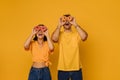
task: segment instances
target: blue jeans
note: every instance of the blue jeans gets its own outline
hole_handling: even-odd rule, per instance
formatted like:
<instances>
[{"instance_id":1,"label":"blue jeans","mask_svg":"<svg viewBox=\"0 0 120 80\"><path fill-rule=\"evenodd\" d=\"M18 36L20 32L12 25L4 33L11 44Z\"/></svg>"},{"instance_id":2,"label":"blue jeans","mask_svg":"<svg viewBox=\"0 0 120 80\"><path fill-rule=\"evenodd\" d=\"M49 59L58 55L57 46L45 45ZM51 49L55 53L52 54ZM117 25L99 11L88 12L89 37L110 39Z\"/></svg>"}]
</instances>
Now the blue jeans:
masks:
<instances>
[{"instance_id":1,"label":"blue jeans","mask_svg":"<svg viewBox=\"0 0 120 80\"><path fill-rule=\"evenodd\" d=\"M40 68L36 68L32 67L29 74L28 80L51 80L51 78L50 71L48 67Z\"/></svg>"},{"instance_id":2,"label":"blue jeans","mask_svg":"<svg viewBox=\"0 0 120 80\"><path fill-rule=\"evenodd\" d=\"M77 71L63 71L59 70L58 73L58 80L82 80L82 70L81 69Z\"/></svg>"}]
</instances>

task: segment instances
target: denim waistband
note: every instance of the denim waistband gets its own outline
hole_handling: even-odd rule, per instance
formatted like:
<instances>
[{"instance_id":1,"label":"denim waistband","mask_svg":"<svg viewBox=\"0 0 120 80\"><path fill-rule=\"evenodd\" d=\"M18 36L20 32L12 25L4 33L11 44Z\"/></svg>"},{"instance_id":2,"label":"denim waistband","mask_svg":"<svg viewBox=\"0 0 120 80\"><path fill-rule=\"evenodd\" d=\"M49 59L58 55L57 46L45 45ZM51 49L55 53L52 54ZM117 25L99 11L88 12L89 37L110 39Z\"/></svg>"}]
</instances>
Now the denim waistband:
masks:
<instances>
[{"instance_id":1,"label":"denim waistband","mask_svg":"<svg viewBox=\"0 0 120 80\"><path fill-rule=\"evenodd\" d=\"M28 80L51 80L50 72L48 67L38 68L32 66L30 71L29 78Z\"/></svg>"},{"instance_id":2,"label":"denim waistband","mask_svg":"<svg viewBox=\"0 0 120 80\"><path fill-rule=\"evenodd\" d=\"M31 70L38 71L39 70L40 71L41 70L48 69L48 67L39 68L33 67L31 67Z\"/></svg>"}]
</instances>

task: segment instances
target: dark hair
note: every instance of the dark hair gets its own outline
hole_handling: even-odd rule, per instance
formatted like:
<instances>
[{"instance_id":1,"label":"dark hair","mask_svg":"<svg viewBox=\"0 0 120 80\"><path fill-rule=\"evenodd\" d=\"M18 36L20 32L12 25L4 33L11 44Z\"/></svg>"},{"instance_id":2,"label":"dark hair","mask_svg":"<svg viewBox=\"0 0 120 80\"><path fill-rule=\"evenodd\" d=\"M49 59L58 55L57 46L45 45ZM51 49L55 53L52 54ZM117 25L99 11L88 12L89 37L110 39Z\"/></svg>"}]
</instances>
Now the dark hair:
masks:
<instances>
[{"instance_id":1,"label":"dark hair","mask_svg":"<svg viewBox=\"0 0 120 80\"><path fill-rule=\"evenodd\" d=\"M44 24L40 24L37 26L44 26Z\"/></svg>"},{"instance_id":2,"label":"dark hair","mask_svg":"<svg viewBox=\"0 0 120 80\"><path fill-rule=\"evenodd\" d=\"M38 39L37 35L34 35L36 36L32 39L35 41L39 40ZM45 41L47 41L47 37L45 35L43 39Z\"/></svg>"},{"instance_id":3,"label":"dark hair","mask_svg":"<svg viewBox=\"0 0 120 80\"><path fill-rule=\"evenodd\" d=\"M64 14L66 15L62 15L68 17L72 15L69 14Z\"/></svg>"},{"instance_id":4,"label":"dark hair","mask_svg":"<svg viewBox=\"0 0 120 80\"><path fill-rule=\"evenodd\" d=\"M38 39L37 35L34 35L36 36L32 39L35 41L39 40ZM45 35L43 39L45 41L47 41L47 37ZM44 24L40 24L37 26L44 26Z\"/></svg>"}]
</instances>

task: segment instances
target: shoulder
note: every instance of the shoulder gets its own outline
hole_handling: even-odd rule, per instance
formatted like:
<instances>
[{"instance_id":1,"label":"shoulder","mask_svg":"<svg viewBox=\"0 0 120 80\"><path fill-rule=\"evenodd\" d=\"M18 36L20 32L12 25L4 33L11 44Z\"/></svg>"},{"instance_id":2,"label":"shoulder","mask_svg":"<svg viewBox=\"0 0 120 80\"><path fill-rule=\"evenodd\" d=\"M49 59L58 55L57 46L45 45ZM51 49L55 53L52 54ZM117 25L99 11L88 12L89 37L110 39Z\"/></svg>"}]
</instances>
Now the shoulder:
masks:
<instances>
[{"instance_id":1,"label":"shoulder","mask_svg":"<svg viewBox=\"0 0 120 80\"><path fill-rule=\"evenodd\" d=\"M74 32L74 37L75 35L77 39L80 40L81 40L80 36L78 32Z\"/></svg>"},{"instance_id":2,"label":"shoulder","mask_svg":"<svg viewBox=\"0 0 120 80\"><path fill-rule=\"evenodd\" d=\"M45 40L44 45L45 47L49 47L48 44L47 40L46 42Z\"/></svg>"},{"instance_id":3,"label":"shoulder","mask_svg":"<svg viewBox=\"0 0 120 80\"><path fill-rule=\"evenodd\" d=\"M30 42L34 43L37 42L33 40Z\"/></svg>"},{"instance_id":4,"label":"shoulder","mask_svg":"<svg viewBox=\"0 0 120 80\"><path fill-rule=\"evenodd\" d=\"M48 42L46 41L43 43L46 45L48 45Z\"/></svg>"},{"instance_id":5,"label":"shoulder","mask_svg":"<svg viewBox=\"0 0 120 80\"><path fill-rule=\"evenodd\" d=\"M59 36L59 38L64 35L64 31L60 31Z\"/></svg>"},{"instance_id":6,"label":"shoulder","mask_svg":"<svg viewBox=\"0 0 120 80\"><path fill-rule=\"evenodd\" d=\"M64 31L60 31L60 35L64 33Z\"/></svg>"},{"instance_id":7,"label":"shoulder","mask_svg":"<svg viewBox=\"0 0 120 80\"><path fill-rule=\"evenodd\" d=\"M36 45L37 41L31 41L31 45Z\"/></svg>"},{"instance_id":8,"label":"shoulder","mask_svg":"<svg viewBox=\"0 0 120 80\"><path fill-rule=\"evenodd\" d=\"M79 33L75 31L71 33L75 36L79 36Z\"/></svg>"}]
</instances>

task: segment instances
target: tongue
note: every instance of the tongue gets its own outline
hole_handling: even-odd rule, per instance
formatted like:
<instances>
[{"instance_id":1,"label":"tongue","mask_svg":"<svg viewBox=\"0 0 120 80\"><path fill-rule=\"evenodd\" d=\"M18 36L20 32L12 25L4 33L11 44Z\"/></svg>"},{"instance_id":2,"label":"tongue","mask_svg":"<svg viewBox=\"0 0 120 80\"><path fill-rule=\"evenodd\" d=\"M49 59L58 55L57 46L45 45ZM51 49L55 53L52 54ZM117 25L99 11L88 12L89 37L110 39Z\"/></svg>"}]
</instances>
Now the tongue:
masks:
<instances>
[{"instance_id":1,"label":"tongue","mask_svg":"<svg viewBox=\"0 0 120 80\"><path fill-rule=\"evenodd\" d=\"M43 34L38 34L40 36Z\"/></svg>"},{"instance_id":2,"label":"tongue","mask_svg":"<svg viewBox=\"0 0 120 80\"><path fill-rule=\"evenodd\" d=\"M70 24L66 24L64 25L68 25Z\"/></svg>"}]
</instances>

